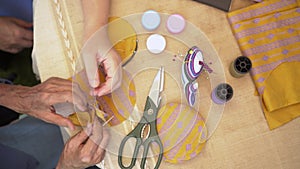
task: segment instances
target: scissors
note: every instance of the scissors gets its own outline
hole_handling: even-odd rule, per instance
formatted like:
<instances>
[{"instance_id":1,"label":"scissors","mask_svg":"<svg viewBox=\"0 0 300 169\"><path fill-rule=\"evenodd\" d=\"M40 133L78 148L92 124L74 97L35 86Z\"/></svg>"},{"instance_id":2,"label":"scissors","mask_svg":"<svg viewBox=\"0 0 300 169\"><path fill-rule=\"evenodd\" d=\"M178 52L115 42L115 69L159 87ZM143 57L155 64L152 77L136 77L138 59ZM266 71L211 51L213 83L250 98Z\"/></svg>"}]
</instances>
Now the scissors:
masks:
<instances>
[{"instance_id":1,"label":"scissors","mask_svg":"<svg viewBox=\"0 0 300 169\"><path fill-rule=\"evenodd\" d=\"M159 149L159 154L157 162L154 169L158 169L159 166L162 160L163 152L163 146L158 134L156 126L157 122L156 120L161 100L160 94L163 90L164 78L164 69L162 66L154 79L148 96L146 102L143 115L141 119L137 125L121 142L119 150L118 160L119 166L123 169L130 169L134 167L140 147L143 146L144 148L140 169L144 169L147 156L150 145L154 142L158 145ZM136 143L131 162L129 166L124 166L123 163L122 158L124 147L129 138L136 138ZM148 126L148 132L146 136L144 136L144 131Z\"/></svg>"}]
</instances>

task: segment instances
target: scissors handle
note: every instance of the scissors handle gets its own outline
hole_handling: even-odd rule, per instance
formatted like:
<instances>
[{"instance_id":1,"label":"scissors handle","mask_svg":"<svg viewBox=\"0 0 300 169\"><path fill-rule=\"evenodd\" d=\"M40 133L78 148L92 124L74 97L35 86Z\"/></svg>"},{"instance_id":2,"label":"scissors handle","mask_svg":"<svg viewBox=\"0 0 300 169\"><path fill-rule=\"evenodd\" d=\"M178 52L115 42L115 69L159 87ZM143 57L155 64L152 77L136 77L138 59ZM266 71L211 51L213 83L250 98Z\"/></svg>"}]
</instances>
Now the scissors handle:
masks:
<instances>
[{"instance_id":1,"label":"scissors handle","mask_svg":"<svg viewBox=\"0 0 300 169\"><path fill-rule=\"evenodd\" d=\"M156 137L148 138L144 143L144 145L145 149L143 153L143 157L142 159L140 168L143 169L144 169L147 157L148 151L150 147L150 143L151 144L154 142L158 144L159 150L159 155L155 166L154 169L158 169L158 167L159 167L162 160L163 154L163 147L162 143L159 138L158 136L154 136Z\"/></svg>"},{"instance_id":2,"label":"scissors handle","mask_svg":"<svg viewBox=\"0 0 300 169\"><path fill-rule=\"evenodd\" d=\"M123 169L132 169L134 166L136 162L137 157L139 150L140 147L142 143L142 139L140 138L138 138L133 136L127 135L122 141L120 145L118 159L119 166ZM123 151L126 143L130 138L136 138L136 142L132 158L131 162L129 166L124 166L123 163L123 158L122 160L123 155Z\"/></svg>"}]
</instances>

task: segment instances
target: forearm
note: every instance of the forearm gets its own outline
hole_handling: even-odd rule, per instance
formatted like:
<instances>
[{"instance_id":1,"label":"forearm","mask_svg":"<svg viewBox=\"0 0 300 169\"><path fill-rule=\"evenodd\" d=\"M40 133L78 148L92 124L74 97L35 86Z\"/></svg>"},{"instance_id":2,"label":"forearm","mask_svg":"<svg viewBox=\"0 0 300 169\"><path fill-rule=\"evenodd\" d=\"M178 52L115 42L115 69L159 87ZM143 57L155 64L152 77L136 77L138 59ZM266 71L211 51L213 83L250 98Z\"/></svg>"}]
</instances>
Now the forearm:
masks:
<instances>
[{"instance_id":1,"label":"forearm","mask_svg":"<svg viewBox=\"0 0 300 169\"><path fill-rule=\"evenodd\" d=\"M26 99L27 95L25 98L24 92L26 92L27 91L29 87L13 85L0 84L0 105L4 106L13 110L20 113L27 113L28 110L30 106L29 102Z\"/></svg>"},{"instance_id":2,"label":"forearm","mask_svg":"<svg viewBox=\"0 0 300 169\"><path fill-rule=\"evenodd\" d=\"M84 19L84 42L95 32L102 27L107 24L108 20L109 13L110 9L110 0L81 0L83 9Z\"/></svg>"}]
</instances>

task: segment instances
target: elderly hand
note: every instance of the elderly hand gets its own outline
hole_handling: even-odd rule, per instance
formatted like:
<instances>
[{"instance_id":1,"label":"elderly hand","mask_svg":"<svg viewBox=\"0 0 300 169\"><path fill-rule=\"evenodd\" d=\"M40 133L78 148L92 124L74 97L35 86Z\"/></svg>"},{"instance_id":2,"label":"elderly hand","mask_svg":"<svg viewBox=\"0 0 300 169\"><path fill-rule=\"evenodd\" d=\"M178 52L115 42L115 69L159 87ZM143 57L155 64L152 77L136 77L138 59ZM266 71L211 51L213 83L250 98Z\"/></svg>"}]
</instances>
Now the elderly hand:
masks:
<instances>
[{"instance_id":1,"label":"elderly hand","mask_svg":"<svg viewBox=\"0 0 300 169\"><path fill-rule=\"evenodd\" d=\"M65 146L56 169L79 169L86 168L93 165L97 164L103 160L105 153L105 149L108 143L109 139L109 133L107 129L103 128L99 121L96 118L92 125L88 126L86 130L82 130L76 135L69 139Z\"/></svg>"},{"instance_id":2,"label":"elderly hand","mask_svg":"<svg viewBox=\"0 0 300 169\"><path fill-rule=\"evenodd\" d=\"M5 51L11 53L17 53L26 48L32 47L33 43L33 32L29 29L33 27L32 23L27 22L16 18L8 17L0 17L0 50Z\"/></svg>"},{"instance_id":3,"label":"elderly hand","mask_svg":"<svg viewBox=\"0 0 300 169\"><path fill-rule=\"evenodd\" d=\"M72 103L81 110L86 110L87 101L85 93L81 90L79 86L71 81L65 79L57 78L51 78L40 84L33 87L20 86L12 85L1 85L1 89L4 96L0 95L0 104L18 112L30 115L40 119L44 121L48 122L62 126L69 127L70 129L74 129L74 126L70 120L60 115L55 113L53 106L54 104L68 102Z\"/></svg>"}]
</instances>

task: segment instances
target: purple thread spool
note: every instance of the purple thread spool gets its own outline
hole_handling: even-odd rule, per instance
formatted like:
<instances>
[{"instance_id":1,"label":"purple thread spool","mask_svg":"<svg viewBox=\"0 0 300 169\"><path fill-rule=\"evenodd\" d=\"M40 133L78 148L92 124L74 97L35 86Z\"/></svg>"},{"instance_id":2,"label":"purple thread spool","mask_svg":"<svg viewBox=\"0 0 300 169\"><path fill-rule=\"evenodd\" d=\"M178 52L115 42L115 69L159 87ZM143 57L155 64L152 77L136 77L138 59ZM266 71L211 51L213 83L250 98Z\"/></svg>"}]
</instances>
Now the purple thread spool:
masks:
<instances>
[{"instance_id":1,"label":"purple thread spool","mask_svg":"<svg viewBox=\"0 0 300 169\"><path fill-rule=\"evenodd\" d=\"M222 83L220 84L213 90L212 95L212 97L211 95L213 101L217 104L223 104L229 101L233 96L233 89L229 84L225 83Z\"/></svg>"},{"instance_id":2,"label":"purple thread spool","mask_svg":"<svg viewBox=\"0 0 300 169\"><path fill-rule=\"evenodd\" d=\"M184 72L186 76L189 81L194 81L200 74L203 68L203 66L198 63L201 62L199 61L204 62L203 57L203 55L199 48L195 46L193 46L187 53L187 54L184 61L184 68L185 72Z\"/></svg>"}]
</instances>

